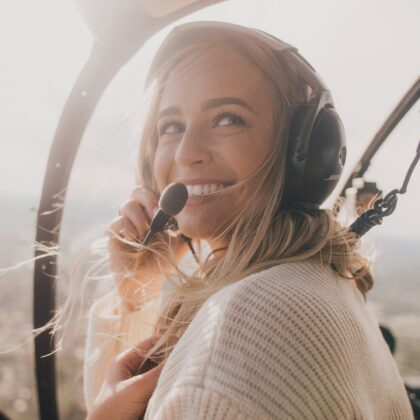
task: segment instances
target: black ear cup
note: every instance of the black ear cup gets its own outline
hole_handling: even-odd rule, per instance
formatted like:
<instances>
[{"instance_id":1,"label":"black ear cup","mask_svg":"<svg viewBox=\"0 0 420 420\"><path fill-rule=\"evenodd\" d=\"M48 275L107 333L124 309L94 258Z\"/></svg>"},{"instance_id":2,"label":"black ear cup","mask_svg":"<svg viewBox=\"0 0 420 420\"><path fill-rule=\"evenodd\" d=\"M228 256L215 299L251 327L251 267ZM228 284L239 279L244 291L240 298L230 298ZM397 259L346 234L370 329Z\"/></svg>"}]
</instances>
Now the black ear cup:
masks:
<instances>
[{"instance_id":1,"label":"black ear cup","mask_svg":"<svg viewBox=\"0 0 420 420\"><path fill-rule=\"evenodd\" d=\"M288 148L288 154L286 166L286 176L281 208L298 208L317 209L331 193L338 182L344 166L346 158L345 135L343 125L339 116L333 107L327 106L321 108L315 117L315 121L311 130L305 147L301 147L302 141L298 134L302 132L301 126L305 121L306 108L303 106L297 110L291 126Z\"/></svg>"}]
</instances>

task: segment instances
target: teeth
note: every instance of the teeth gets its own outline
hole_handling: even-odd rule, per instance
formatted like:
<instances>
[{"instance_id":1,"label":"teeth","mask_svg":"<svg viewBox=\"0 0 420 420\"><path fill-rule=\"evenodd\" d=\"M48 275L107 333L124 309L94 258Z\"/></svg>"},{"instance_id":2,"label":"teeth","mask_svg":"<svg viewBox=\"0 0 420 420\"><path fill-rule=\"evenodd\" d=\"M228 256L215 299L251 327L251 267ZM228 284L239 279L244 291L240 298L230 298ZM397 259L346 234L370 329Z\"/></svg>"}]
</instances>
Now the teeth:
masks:
<instances>
[{"instance_id":1,"label":"teeth","mask_svg":"<svg viewBox=\"0 0 420 420\"><path fill-rule=\"evenodd\" d=\"M188 195L191 196L198 196L205 195L210 193L214 193L224 188L223 184L205 184L203 185L197 184L193 185L186 185L188 191Z\"/></svg>"},{"instance_id":2,"label":"teeth","mask_svg":"<svg viewBox=\"0 0 420 420\"><path fill-rule=\"evenodd\" d=\"M202 195L202 186L197 184L192 187L192 195Z\"/></svg>"}]
</instances>

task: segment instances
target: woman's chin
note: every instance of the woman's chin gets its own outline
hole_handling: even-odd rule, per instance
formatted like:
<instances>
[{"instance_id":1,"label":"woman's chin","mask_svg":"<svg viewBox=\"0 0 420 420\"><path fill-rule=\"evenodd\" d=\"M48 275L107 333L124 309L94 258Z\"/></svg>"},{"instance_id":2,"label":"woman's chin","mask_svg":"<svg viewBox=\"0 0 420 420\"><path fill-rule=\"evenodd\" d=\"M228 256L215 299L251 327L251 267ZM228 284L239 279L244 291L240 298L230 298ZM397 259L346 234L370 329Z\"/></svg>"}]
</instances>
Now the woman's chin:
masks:
<instances>
[{"instance_id":1,"label":"woman's chin","mask_svg":"<svg viewBox=\"0 0 420 420\"><path fill-rule=\"evenodd\" d=\"M214 238L223 231L232 220L232 205L221 200L217 200L217 202L201 206L184 208L175 218L182 234L191 238L204 240L208 241L210 238Z\"/></svg>"},{"instance_id":2,"label":"woman's chin","mask_svg":"<svg viewBox=\"0 0 420 420\"><path fill-rule=\"evenodd\" d=\"M196 239L208 240L210 238L214 238L215 234L219 227L215 220L209 217L204 219L200 217L196 218L188 217L178 217L177 220L178 226L181 233L188 237Z\"/></svg>"},{"instance_id":3,"label":"woman's chin","mask_svg":"<svg viewBox=\"0 0 420 420\"><path fill-rule=\"evenodd\" d=\"M180 232L184 235L191 238L195 239L199 239L206 240L210 237L212 236L212 232L204 227L202 226L196 226L189 224L178 224Z\"/></svg>"}]
</instances>

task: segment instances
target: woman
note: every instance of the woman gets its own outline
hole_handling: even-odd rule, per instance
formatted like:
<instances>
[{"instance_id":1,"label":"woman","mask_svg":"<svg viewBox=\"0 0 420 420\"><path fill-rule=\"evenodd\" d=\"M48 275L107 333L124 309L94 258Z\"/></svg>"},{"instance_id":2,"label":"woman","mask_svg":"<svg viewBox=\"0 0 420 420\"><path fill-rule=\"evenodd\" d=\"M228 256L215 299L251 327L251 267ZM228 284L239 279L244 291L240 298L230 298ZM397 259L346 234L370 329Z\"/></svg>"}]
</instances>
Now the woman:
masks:
<instances>
[{"instance_id":1,"label":"woman","mask_svg":"<svg viewBox=\"0 0 420 420\"><path fill-rule=\"evenodd\" d=\"M362 419L413 418L401 377L377 326L366 310L364 297L373 284L367 261L357 253L358 239L337 222L332 211L318 209L335 185L345 159L341 125L326 87L293 47L259 31L229 24L203 22L181 25L168 36L153 62L147 84L155 90L141 140L138 185L109 230L110 263L117 280L118 298L109 295L94 306L89 327L85 373L85 395L91 419L103 418L192 419ZM147 249L140 244L158 202L159 193L171 182L183 182L189 190L189 199L170 230L159 234ZM190 274L184 273L177 264L190 248L202 241L207 242L212 252ZM308 137L312 142L309 150L297 149L297 158L292 157L290 144ZM162 299L163 278L168 277L173 289ZM302 177L301 164L306 162L309 172ZM128 347L126 352L114 359L120 350Z\"/></svg>"}]
</instances>

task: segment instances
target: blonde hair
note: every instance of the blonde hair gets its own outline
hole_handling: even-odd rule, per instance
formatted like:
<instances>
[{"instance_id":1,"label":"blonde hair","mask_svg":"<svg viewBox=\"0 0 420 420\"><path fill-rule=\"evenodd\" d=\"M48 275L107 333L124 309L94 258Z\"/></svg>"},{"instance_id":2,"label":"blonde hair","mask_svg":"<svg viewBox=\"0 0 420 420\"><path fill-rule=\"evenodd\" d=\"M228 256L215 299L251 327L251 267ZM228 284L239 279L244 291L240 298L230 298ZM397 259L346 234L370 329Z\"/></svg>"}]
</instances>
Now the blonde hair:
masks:
<instances>
[{"instance_id":1,"label":"blonde hair","mask_svg":"<svg viewBox=\"0 0 420 420\"><path fill-rule=\"evenodd\" d=\"M229 237L229 244L222 254L214 250L197 268L192 274L188 274L179 267L171 248L173 238L166 232L160 233L150 249L160 260L162 271L175 270L179 281L174 281L168 276L173 288L159 315L153 332L161 338L147 355L157 362L165 360L199 309L208 298L220 289L249 275L280 264L315 259L331 266L340 276L354 282L363 295L374 285L367 260L358 253L359 239L337 221L333 209L309 210L277 209L282 196L285 174L285 165L287 141L290 121L297 106L307 102L311 92L299 77L299 70L288 58L290 53L286 50L279 55L258 39L243 34L239 37L227 30L225 39L194 44L174 53L153 75L155 82L155 92L142 134L139 161L138 183L158 193L158 189L153 174L153 164L157 141L156 117L164 84L175 65L188 71L190 64L207 56L210 48L231 48L242 55L258 69L272 90L275 127L279 127L272 152L256 172L249 177L256 184L247 202L220 232L215 233L220 238ZM145 250L141 247L132 253L134 275L141 277L141 268ZM200 241L193 238L195 244L201 246Z\"/></svg>"}]
</instances>

